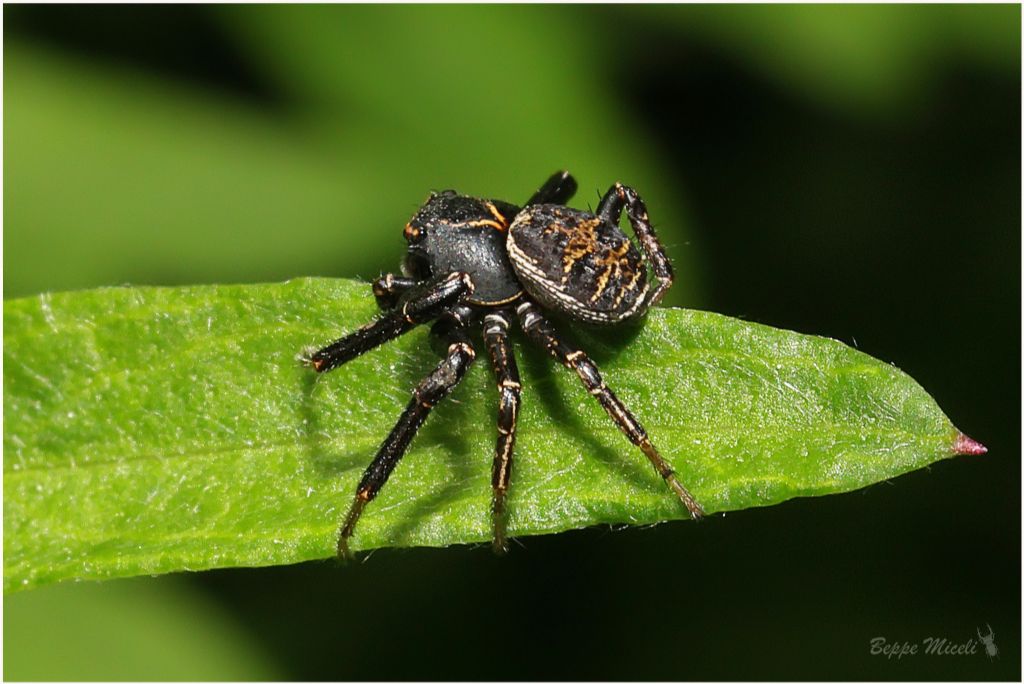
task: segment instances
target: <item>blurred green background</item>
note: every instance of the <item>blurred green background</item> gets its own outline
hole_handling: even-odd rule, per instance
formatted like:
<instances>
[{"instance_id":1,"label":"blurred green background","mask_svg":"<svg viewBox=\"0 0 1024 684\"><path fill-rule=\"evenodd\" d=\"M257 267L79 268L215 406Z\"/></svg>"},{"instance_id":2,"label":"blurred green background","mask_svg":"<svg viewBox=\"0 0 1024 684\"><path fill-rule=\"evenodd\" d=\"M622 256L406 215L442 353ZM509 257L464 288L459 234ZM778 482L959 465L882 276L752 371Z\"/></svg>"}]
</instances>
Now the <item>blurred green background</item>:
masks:
<instances>
[{"instance_id":1,"label":"blurred green background","mask_svg":"<svg viewBox=\"0 0 1024 684\"><path fill-rule=\"evenodd\" d=\"M268 281L303 275L371 277L397 266L403 247L401 227L430 189L453 189L520 202L553 170L569 167L581 183L576 206L592 204L617 179L640 189L681 276L667 303L702 308L798 331L835 337L904 369L929 390L958 426L991 448L983 458L960 458L861 492L647 529L592 530L524 540L508 558L496 559L484 548L380 551L350 568L321 563L53 587L7 596L3 607L5 679L1020 679L1020 158L1020 6L373 6L9 6L4 7L4 297L104 285ZM995 632L1000 658L919 656L892 661L869 654L869 641L967 640L988 623Z\"/></svg>"}]
</instances>

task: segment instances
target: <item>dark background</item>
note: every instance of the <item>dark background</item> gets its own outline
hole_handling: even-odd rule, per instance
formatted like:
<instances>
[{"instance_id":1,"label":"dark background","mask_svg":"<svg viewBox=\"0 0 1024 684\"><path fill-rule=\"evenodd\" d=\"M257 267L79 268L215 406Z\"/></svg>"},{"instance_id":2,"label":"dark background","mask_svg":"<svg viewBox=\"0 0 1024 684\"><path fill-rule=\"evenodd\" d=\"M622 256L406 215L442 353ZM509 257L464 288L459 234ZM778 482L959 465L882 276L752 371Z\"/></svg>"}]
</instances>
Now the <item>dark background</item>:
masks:
<instances>
[{"instance_id":1,"label":"dark background","mask_svg":"<svg viewBox=\"0 0 1024 684\"><path fill-rule=\"evenodd\" d=\"M353 567L319 563L41 589L8 597L5 607L5 678L574 679L1020 679L1020 215L1020 10L1018 6L558 7L5 7L4 297L107 284L249 281L305 275L369 276L393 266L401 250L400 226L429 188L450 186L514 200L562 165L581 180L580 205L617 178L642 189L683 277L670 302L845 341L906 371L931 393L958 427L990 447L986 457L960 457L859 492L728 514L707 522L528 538L505 559L478 548L380 551ZM930 636L963 642L992 627L1001 655L882 657L868 653L871 638L918 643Z\"/></svg>"}]
</instances>

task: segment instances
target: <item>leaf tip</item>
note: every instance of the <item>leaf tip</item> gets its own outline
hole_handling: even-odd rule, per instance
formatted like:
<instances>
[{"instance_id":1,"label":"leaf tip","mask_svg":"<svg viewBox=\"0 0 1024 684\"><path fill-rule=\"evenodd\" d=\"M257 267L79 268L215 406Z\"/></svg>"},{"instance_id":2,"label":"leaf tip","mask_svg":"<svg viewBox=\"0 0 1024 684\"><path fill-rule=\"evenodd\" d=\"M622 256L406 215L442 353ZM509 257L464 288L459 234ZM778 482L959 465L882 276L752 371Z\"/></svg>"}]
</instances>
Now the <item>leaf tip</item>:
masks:
<instances>
[{"instance_id":1,"label":"leaf tip","mask_svg":"<svg viewBox=\"0 0 1024 684\"><path fill-rule=\"evenodd\" d=\"M953 452L957 455L982 455L987 453L988 449L984 445L961 432L958 432L953 445Z\"/></svg>"}]
</instances>

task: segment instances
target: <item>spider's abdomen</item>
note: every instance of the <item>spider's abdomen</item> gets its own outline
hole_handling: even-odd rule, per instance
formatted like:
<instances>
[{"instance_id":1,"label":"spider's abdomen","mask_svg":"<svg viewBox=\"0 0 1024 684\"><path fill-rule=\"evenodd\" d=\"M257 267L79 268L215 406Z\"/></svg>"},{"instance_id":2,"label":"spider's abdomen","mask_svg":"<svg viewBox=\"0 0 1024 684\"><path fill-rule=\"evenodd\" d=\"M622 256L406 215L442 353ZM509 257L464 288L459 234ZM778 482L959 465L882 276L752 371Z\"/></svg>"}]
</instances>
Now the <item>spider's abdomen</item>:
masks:
<instances>
[{"instance_id":1,"label":"spider's abdomen","mask_svg":"<svg viewBox=\"0 0 1024 684\"><path fill-rule=\"evenodd\" d=\"M630 319L640 313L648 287L646 265L639 251L619 228L592 214L563 206L542 204L528 207L519 213L509 228L506 244L511 263L525 290L543 305L588 323L609 324Z\"/></svg>"}]
</instances>

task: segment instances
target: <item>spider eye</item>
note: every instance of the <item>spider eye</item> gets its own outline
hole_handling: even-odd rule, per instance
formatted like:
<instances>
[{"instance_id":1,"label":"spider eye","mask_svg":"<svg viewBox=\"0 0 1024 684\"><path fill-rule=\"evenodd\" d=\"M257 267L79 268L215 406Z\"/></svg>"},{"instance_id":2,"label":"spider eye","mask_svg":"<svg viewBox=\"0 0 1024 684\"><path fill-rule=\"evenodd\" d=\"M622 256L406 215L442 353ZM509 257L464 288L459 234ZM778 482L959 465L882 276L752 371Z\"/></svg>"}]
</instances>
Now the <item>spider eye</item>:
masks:
<instances>
[{"instance_id":1,"label":"spider eye","mask_svg":"<svg viewBox=\"0 0 1024 684\"><path fill-rule=\"evenodd\" d=\"M423 231L420 227L414 226L411 222L406 224L404 231L404 238L411 244L415 244L422 240L423 236Z\"/></svg>"}]
</instances>

